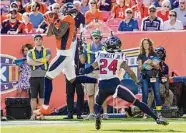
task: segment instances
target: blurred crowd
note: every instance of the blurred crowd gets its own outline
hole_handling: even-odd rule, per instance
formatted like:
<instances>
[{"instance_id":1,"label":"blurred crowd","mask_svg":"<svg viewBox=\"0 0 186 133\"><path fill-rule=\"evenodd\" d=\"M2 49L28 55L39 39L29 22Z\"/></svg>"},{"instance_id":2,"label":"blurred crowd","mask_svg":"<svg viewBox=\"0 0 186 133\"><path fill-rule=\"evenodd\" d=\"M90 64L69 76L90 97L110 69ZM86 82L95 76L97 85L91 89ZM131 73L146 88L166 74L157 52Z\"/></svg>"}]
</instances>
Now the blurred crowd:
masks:
<instances>
[{"instance_id":1,"label":"blurred crowd","mask_svg":"<svg viewBox=\"0 0 186 133\"><path fill-rule=\"evenodd\" d=\"M97 22L104 23L112 29L114 23L115 26L113 31L117 32L132 31L157 31L178 30L182 30L186 29L186 0L80 0L82 1L76 0L11 0L9 5L3 4L3 0L1 4L1 34L19 34L42 33L46 33L48 27L48 23L44 19L44 15L47 11L51 11L59 13L61 7L64 3L68 2L72 2L76 7L78 11L78 14L75 19L77 29L80 28L80 25L87 26L92 24L92 22Z\"/></svg>"}]
</instances>

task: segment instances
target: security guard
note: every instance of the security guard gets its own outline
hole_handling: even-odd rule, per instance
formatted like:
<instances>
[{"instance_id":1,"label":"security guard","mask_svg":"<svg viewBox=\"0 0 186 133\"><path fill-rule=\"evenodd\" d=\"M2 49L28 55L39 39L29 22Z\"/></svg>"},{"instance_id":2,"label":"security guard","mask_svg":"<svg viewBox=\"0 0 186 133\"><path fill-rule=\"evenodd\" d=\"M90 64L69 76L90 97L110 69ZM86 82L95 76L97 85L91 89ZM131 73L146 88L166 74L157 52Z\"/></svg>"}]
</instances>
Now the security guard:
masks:
<instances>
[{"instance_id":1,"label":"security guard","mask_svg":"<svg viewBox=\"0 0 186 133\"><path fill-rule=\"evenodd\" d=\"M103 50L103 47L101 43L102 36L100 31L96 29L97 30L93 30L91 34L91 39L93 41L89 44L87 44L83 51L83 53L80 57L80 61L85 60L85 62L84 62L80 62L84 64L85 63L85 68L89 67L95 60L95 52L102 50ZM87 119L93 119L95 115L94 114L94 107L95 99L95 95L98 89L98 85L96 84L85 84L85 92L88 96L88 101L90 114L88 115ZM98 79L99 77L99 72L98 70L94 70L93 72L87 75L88 76L93 77ZM104 102L103 107L104 113L103 117L104 119L108 119L107 110L107 106Z\"/></svg>"},{"instance_id":2,"label":"security guard","mask_svg":"<svg viewBox=\"0 0 186 133\"><path fill-rule=\"evenodd\" d=\"M31 67L32 71L31 72L30 85L31 103L31 107L33 112L35 110L37 106L37 101L38 95L39 93L39 104L42 105L44 101L44 77L46 72L48 68L48 62L51 57L51 51L43 46L43 38L41 35L37 34L36 34L33 39L34 41L35 47L31 50L28 52L27 57L27 62ZM32 115L31 119L35 119L35 117L36 116Z\"/></svg>"}]
</instances>

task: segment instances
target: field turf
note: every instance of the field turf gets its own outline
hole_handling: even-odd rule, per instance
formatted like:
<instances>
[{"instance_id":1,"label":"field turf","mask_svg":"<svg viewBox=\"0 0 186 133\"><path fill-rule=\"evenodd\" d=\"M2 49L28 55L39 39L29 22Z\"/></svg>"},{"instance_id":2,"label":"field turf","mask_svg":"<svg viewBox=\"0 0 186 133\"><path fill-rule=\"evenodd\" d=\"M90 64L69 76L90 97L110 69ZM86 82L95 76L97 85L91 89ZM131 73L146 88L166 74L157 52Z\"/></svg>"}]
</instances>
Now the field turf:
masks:
<instances>
[{"instance_id":1,"label":"field turf","mask_svg":"<svg viewBox=\"0 0 186 133\"><path fill-rule=\"evenodd\" d=\"M53 117L46 117L47 120L43 121L13 121L6 121L1 122L1 132L4 133L186 133L186 118L180 118L168 119L170 125L166 126L158 125L151 119L144 120L141 118L125 118L115 119L103 120L102 123L102 127L98 132L95 128L95 125L94 120L89 121L87 120L79 120L75 119L70 121L64 120L63 121L61 116Z\"/></svg>"}]
</instances>

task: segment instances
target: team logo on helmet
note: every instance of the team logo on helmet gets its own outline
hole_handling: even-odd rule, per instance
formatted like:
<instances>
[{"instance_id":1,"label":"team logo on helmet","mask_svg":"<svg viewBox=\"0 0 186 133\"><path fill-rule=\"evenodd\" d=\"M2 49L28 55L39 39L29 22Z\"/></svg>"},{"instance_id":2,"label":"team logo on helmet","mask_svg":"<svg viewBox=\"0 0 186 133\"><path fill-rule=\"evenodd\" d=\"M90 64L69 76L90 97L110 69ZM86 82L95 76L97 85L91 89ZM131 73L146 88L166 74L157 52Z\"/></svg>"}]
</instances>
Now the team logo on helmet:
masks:
<instances>
[{"instance_id":1,"label":"team logo on helmet","mask_svg":"<svg viewBox=\"0 0 186 133\"><path fill-rule=\"evenodd\" d=\"M60 12L64 15L77 15L77 11L78 12L75 6L70 2L69 2L65 4L61 7Z\"/></svg>"},{"instance_id":2,"label":"team logo on helmet","mask_svg":"<svg viewBox=\"0 0 186 133\"><path fill-rule=\"evenodd\" d=\"M120 51L121 45L121 40L116 36L112 36L110 37L109 37L105 40L104 45L106 51L111 52L116 52Z\"/></svg>"}]
</instances>

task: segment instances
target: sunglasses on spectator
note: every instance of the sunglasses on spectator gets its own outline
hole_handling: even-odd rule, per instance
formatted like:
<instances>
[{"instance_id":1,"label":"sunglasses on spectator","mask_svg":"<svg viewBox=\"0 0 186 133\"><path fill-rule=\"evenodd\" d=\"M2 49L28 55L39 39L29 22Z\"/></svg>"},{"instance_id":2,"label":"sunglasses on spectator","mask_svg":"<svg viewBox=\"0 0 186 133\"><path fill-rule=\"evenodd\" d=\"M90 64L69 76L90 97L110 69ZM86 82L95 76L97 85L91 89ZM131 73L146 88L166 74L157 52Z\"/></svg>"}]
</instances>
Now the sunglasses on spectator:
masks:
<instances>
[{"instance_id":1,"label":"sunglasses on spectator","mask_svg":"<svg viewBox=\"0 0 186 133\"><path fill-rule=\"evenodd\" d=\"M95 36L94 39L96 40L100 39L100 37Z\"/></svg>"},{"instance_id":2,"label":"sunglasses on spectator","mask_svg":"<svg viewBox=\"0 0 186 133\"><path fill-rule=\"evenodd\" d=\"M164 6L165 8L169 8L169 6Z\"/></svg>"},{"instance_id":3,"label":"sunglasses on spectator","mask_svg":"<svg viewBox=\"0 0 186 133\"><path fill-rule=\"evenodd\" d=\"M89 4L97 4L93 2L92 2Z\"/></svg>"},{"instance_id":4,"label":"sunglasses on spectator","mask_svg":"<svg viewBox=\"0 0 186 133\"><path fill-rule=\"evenodd\" d=\"M61 9L58 7L54 7L54 9Z\"/></svg>"},{"instance_id":5,"label":"sunglasses on spectator","mask_svg":"<svg viewBox=\"0 0 186 133\"><path fill-rule=\"evenodd\" d=\"M17 8L17 6L12 6L12 8Z\"/></svg>"},{"instance_id":6,"label":"sunglasses on spectator","mask_svg":"<svg viewBox=\"0 0 186 133\"><path fill-rule=\"evenodd\" d=\"M153 13L157 11L155 10L150 10L150 12L154 12Z\"/></svg>"},{"instance_id":7,"label":"sunglasses on spectator","mask_svg":"<svg viewBox=\"0 0 186 133\"><path fill-rule=\"evenodd\" d=\"M128 14L132 14L132 12L128 11L130 12L125 12Z\"/></svg>"},{"instance_id":8,"label":"sunglasses on spectator","mask_svg":"<svg viewBox=\"0 0 186 133\"><path fill-rule=\"evenodd\" d=\"M185 4L185 2L178 2L181 4Z\"/></svg>"},{"instance_id":9,"label":"sunglasses on spectator","mask_svg":"<svg viewBox=\"0 0 186 133\"><path fill-rule=\"evenodd\" d=\"M171 14L168 16L171 16L175 17L176 15Z\"/></svg>"}]
</instances>

